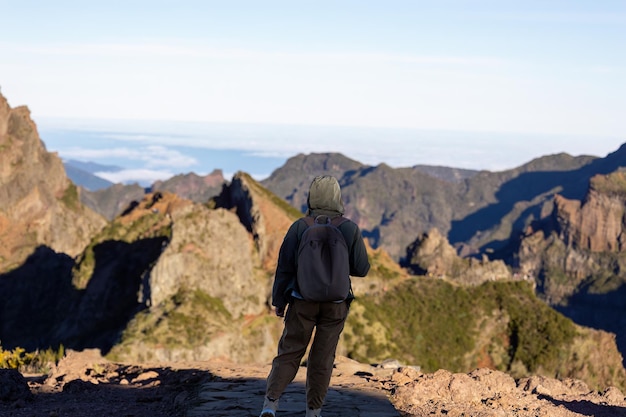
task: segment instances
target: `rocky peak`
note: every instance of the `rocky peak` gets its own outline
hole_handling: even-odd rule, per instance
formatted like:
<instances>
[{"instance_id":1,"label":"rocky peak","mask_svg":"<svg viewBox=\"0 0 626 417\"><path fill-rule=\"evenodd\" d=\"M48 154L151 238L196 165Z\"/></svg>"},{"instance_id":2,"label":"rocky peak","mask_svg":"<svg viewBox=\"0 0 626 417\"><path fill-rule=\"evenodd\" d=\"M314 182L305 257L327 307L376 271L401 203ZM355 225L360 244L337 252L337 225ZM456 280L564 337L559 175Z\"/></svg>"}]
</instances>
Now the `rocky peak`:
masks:
<instances>
[{"instance_id":1,"label":"rocky peak","mask_svg":"<svg viewBox=\"0 0 626 417\"><path fill-rule=\"evenodd\" d=\"M287 160L284 166L276 170L266 179L262 181L262 184L276 194L282 197L293 206L305 212L307 206L308 189L315 176L324 174L335 176L340 182L346 172L354 172L364 167L364 165L337 153L314 153L306 155L304 154L299 154Z\"/></svg>"},{"instance_id":2,"label":"rocky peak","mask_svg":"<svg viewBox=\"0 0 626 417\"><path fill-rule=\"evenodd\" d=\"M79 199L79 191L67 178L62 162L56 153L48 153L39 136L36 125L31 118L29 109L23 106L12 109L5 98L0 95L0 239L3 243L0 249L0 272L21 264L38 245L46 245L56 251L75 256L84 248L94 232L103 227L105 220L82 205Z\"/></svg>"},{"instance_id":3,"label":"rocky peak","mask_svg":"<svg viewBox=\"0 0 626 417\"><path fill-rule=\"evenodd\" d=\"M285 234L292 223L302 214L262 186L247 174L239 172L233 178L231 184L224 187L223 191L215 200L216 206L235 211L241 222L252 235L258 250L264 270L274 272L279 250Z\"/></svg>"},{"instance_id":4,"label":"rocky peak","mask_svg":"<svg viewBox=\"0 0 626 417\"><path fill-rule=\"evenodd\" d=\"M61 160L55 155L47 152L43 143L39 138L36 126L30 117L30 111L24 106L12 109L4 97L0 96L0 186L3 194L0 200L0 208L6 209L29 194L36 185L45 181L52 194L58 193L67 187L69 181L65 175Z\"/></svg>"},{"instance_id":5,"label":"rocky peak","mask_svg":"<svg viewBox=\"0 0 626 417\"><path fill-rule=\"evenodd\" d=\"M132 223L141 224L140 218L151 217L162 217L162 221L171 228L171 236L155 264L148 279L150 291L149 305L157 307L183 289L197 289L221 301L226 309L235 317L245 314L259 314L264 308L265 291L259 291L267 286L262 278L255 273L256 259L249 235L236 216L227 210L220 209L212 210L203 205L179 197L174 194L158 192L147 196L140 204L124 217L137 217ZM152 203L156 197L158 203ZM122 217L115 222L123 221Z\"/></svg>"},{"instance_id":6,"label":"rocky peak","mask_svg":"<svg viewBox=\"0 0 626 417\"><path fill-rule=\"evenodd\" d=\"M175 176L165 181L156 181L152 186L152 191L166 191L177 194L181 197L197 202L206 202L211 198L219 194L225 181L222 170L217 169L212 172L204 176L200 176L194 173Z\"/></svg>"},{"instance_id":7,"label":"rocky peak","mask_svg":"<svg viewBox=\"0 0 626 417\"><path fill-rule=\"evenodd\" d=\"M596 175L591 179L588 193L583 201L571 200L556 195L555 202L554 215L559 235L566 245L595 252L621 252L626 250L626 170L622 169L606 175Z\"/></svg>"},{"instance_id":8,"label":"rocky peak","mask_svg":"<svg viewBox=\"0 0 626 417\"><path fill-rule=\"evenodd\" d=\"M512 275L507 266L501 260L489 261L485 255L482 259L466 258L461 258L443 235L435 227L429 233L425 233L409 246L407 253L407 261L409 267L414 273L449 279L467 285L477 285L483 282L504 279L512 279Z\"/></svg>"}]
</instances>

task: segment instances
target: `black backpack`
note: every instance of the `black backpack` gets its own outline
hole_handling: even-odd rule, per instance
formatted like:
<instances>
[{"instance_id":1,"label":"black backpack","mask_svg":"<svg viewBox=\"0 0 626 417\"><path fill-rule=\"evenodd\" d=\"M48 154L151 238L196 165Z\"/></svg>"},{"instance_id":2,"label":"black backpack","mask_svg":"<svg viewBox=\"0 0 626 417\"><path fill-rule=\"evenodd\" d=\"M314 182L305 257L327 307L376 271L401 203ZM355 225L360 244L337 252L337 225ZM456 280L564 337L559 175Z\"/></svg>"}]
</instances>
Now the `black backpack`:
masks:
<instances>
[{"instance_id":1,"label":"black backpack","mask_svg":"<svg viewBox=\"0 0 626 417\"><path fill-rule=\"evenodd\" d=\"M297 264L297 274L296 279L299 292L305 300L317 302L340 301L345 300L348 296L351 289L349 271L349 249L344 237L338 227L349 219L339 216L331 219L327 216L321 215L316 217L303 217L308 226L302 235L298 249Z\"/></svg>"}]
</instances>

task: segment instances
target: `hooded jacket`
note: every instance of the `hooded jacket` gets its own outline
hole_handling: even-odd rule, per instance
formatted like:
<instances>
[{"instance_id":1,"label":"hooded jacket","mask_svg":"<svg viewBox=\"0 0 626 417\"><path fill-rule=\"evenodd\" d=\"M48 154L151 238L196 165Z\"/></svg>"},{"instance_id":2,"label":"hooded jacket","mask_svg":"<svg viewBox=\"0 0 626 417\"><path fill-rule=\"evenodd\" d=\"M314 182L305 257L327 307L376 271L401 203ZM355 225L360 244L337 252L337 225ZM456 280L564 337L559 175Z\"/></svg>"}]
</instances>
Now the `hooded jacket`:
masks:
<instances>
[{"instance_id":1,"label":"hooded jacket","mask_svg":"<svg viewBox=\"0 0 626 417\"><path fill-rule=\"evenodd\" d=\"M296 262L299 245L302 235L308 226L302 217L292 224L284 238L280 250L273 288L273 299L272 304L276 307L281 308L287 305L290 300L292 292L295 288L297 266ZM336 178L327 175L315 177L310 186L307 202L308 209L306 215L314 217L325 215L332 218L344 215L344 209L340 187ZM353 221L349 220L344 222L339 226L348 246L350 262L350 276L365 277L370 267L365 245L358 227Z\"/></svg>"}]
</instances>

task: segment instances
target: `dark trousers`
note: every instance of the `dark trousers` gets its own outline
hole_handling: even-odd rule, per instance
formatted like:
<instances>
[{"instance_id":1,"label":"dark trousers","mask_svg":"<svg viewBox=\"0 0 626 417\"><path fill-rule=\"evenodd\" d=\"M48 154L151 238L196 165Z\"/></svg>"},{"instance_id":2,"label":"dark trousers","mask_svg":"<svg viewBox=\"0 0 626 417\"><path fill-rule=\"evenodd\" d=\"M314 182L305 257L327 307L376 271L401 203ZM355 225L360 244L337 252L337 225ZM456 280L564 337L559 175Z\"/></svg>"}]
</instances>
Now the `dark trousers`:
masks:
<instances>
[{"instance_id":1,"label":"dark trousers","mask_svg":"<svg viewBox=\"0 0 626 417\"><path fill-rule=\"evenodd\" d=\"M348 302L336 303L330 302L318 303L295 299L290 304L285 317L285 327L278 346L278 353L272 363L272 368L267 381L266 396L272 399L278 399L295 377L312 335L315 328L315 334L307 362L306 390L307 406L313 409L321 408L327 393L333 368L337 345L348 314Z\"/></svg>"}]
</instances>

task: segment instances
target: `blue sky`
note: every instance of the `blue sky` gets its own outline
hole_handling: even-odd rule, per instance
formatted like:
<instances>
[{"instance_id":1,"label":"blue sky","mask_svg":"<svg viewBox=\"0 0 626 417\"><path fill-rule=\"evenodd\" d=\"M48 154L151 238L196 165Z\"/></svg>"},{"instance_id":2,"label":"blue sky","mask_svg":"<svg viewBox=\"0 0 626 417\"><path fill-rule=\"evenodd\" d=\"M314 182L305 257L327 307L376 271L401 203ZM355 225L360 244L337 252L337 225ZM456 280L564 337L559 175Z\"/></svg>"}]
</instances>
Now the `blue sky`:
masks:
<instances>
[{"instance_id":1,"label":"blue sky","mask_svg":"<svg viewBox=\"0 0 626 417\"><path fill-rule=\"evenodd\" d=\"M138 131L176 138L184 122L195 122L194 147L241 150L282 157L298 152L339 151L365 163L386 162L393 166L433 163L470 168L501 169L516 166L536 156L562 151L603 156L626 141L626 1L418 1L235 1L106 1L0 1L3 35L0 39L0 87L12 106L27 104L41 129L102 129L115 132ZM197 133L218 129L212 124L229 125L230 137ZM152 144L174 149L176 142L152 139ZM119 139L109 144L121 148ZM87 151L93 143L80 145Z\"/></svg>"}]
</instances>

